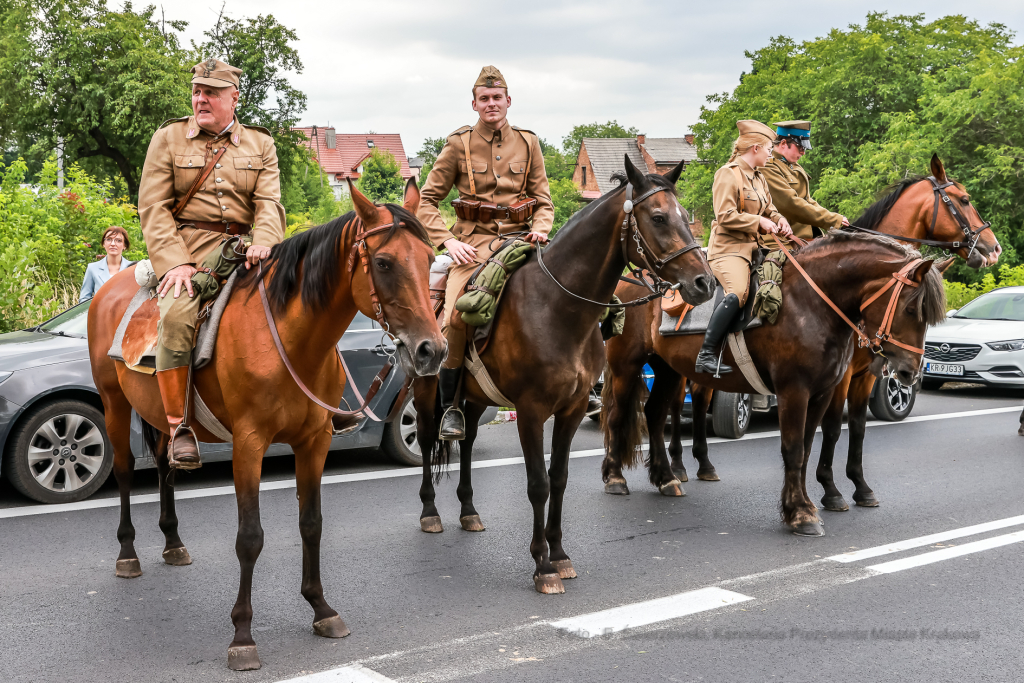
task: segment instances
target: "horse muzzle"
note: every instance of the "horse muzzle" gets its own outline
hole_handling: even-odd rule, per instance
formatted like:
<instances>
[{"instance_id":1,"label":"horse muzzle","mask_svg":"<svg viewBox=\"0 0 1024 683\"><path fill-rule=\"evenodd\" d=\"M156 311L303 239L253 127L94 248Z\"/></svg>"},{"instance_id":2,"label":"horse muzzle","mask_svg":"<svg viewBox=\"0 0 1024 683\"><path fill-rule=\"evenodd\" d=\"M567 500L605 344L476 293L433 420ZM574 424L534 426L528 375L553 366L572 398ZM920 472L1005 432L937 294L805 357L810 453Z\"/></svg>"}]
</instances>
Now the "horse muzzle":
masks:
<instances>
[{"instance_id":1,"label":"horse muzzle","mask_svg":"<svg viewBox=\"0 0 1024 683\"><path fill-rule=\"evenodd\" d=\"M395 354L406 375L410 377L420 377L436 375L447 355L447 344L442 337L438 340L430 338L409 342L400 337L397 341Z\"/></svg>"}]
</instances>

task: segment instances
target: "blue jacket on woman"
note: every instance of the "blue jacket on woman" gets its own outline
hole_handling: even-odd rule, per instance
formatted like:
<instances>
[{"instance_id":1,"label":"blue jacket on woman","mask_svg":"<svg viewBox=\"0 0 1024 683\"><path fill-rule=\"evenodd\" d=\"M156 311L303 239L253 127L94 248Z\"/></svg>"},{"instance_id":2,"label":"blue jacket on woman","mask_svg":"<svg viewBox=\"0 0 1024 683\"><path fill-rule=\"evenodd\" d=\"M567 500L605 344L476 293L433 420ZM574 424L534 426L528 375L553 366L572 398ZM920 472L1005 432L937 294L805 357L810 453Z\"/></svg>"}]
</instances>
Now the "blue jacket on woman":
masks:
<instances>
[{"instance_id":1,"label":"blue jacket on woman","mask_svg":"<svg viewBox=\"0 0 1024 683\"><path fill-rule=\"evenodd\" d=\"M92 298L100 287L111 278L108 266L106 256L99 260L88 265L86 273L84 278L79 301L81 302ZM123 256L121 258L120 270L124 270L134 263Z\"/></svg>"}]
</instances>

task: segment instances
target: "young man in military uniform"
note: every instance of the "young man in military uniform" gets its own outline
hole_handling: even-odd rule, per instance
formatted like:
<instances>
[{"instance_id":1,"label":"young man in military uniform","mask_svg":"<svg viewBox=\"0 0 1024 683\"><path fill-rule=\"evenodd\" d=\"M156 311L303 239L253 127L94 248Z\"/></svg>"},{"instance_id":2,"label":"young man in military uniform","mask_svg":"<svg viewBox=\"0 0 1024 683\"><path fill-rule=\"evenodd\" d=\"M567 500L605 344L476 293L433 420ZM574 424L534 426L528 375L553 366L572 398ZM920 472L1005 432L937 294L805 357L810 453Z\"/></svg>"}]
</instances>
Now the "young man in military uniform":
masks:
<instances>
[{"instance_id":1,"label":"young man in military uniform","mask_svg":"<svg viewBox=\"0 0 1024 683\"><path fill-rule=\"evenodd\" d=\"M811 122L805 121L785 121L772 124L776 129L776 137L772 154L761 171L769 185L772 199L779 212L788 219L795 235L806 241L816 237L815 230L820 234L830 229L850 224L846 217L827 210L810 197L809 177L798 161L811 148L810 135Z\"/></svg>"},{"instance_id":2,"label":"young man in military uniform","mask_svg":"<svg viewBox=\"0 0 1024 683\"><path fill-rule=\"evenodd\" d=\"M445 410L439 437L445 440L462 440L465 435L465 420L457 405L453 407L454 397L460 382L466 342L466 330L454 307L472 274L502 243L501 235L526 231L520 238L535 243L545 243L553 221L553 208L539 139L533 132L509 125L506 113L511 104L505 79L494 66L485 66L474 84L472 107L480 117L473 126L465 126L450 134L422 188L419 218L425 226L435 247L447 249L454 262L449 271L442 325L448 344L448 356L439 376L441 402ZM460 198L456 205L458 219L450 231L438 211L438 203L447 197L452 187L456 187Z\"/></svg>"},{"instance_id":3,"label":"young man in military uniform","mask_svg":"<svg viewBox=\"0 0 1024 683\"><path fill-rule=\"evenodd\" d=\"M168 453L172 468L193 469L202 466L195 436L183 421L186 406L188 376L200 303L190 280L206 257L215 251L228 235L251 235L251 243L246 250L246 268L269 256L271 247L283 239L286 219L281 197L278 161L274 141L267 129L241 124L235 115L241 70L212 58L192 68L192 116L165 122L155 133L147 153L140 184L139 209L142 229L155 273L159 277L158 302L160 317L156 365L158 382L172 438ZM198 183L208 164L210 168L206 179Z\"/></svg>"}]
</instances>

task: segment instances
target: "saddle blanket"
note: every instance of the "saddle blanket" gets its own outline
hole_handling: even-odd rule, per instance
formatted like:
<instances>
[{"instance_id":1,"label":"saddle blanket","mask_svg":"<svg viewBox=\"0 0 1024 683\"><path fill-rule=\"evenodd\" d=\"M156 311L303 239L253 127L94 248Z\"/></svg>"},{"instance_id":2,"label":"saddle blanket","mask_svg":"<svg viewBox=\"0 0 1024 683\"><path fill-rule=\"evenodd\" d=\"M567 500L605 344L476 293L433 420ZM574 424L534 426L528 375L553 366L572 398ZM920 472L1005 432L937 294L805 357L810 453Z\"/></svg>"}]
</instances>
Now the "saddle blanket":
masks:
<instances>
[{"instance_id":1,"label":"saddle blanket","mask_svg":"<svg viewBox=\"0 0 1024 683\"><path fill-rule=\"evenodd\" d=\"M705 334L712 314L725 295L722 287L718 284L714 297L706 302L695 307L687 306L683 307L676 313L670 313L663 309L659 332L663 336L669 336L693 334ZM738 322L733 326L732 331L751 329L761 326L762 322L760 318L751 314L751 310L754 297L749 295L747 302L743 308L743 312Z\"/></svg>"}]
</instances>

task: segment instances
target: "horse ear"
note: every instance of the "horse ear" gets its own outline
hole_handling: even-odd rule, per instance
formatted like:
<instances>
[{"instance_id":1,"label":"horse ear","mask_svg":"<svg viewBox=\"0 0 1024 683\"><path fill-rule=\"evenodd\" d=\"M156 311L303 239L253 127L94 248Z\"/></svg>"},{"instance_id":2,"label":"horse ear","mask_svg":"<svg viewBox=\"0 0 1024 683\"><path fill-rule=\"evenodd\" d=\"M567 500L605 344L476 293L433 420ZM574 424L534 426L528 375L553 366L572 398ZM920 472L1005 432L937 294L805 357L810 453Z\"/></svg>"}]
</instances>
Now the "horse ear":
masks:
<instances>
[{"instance_id":1,"label":"horse ear","mask_svg":"<svg viewBox=\"0 0 1024 683\"><path fill-rule=\"evenodd\" d=\"M930 168L932 176L941 183L948 182L944 168L944 167L937 154L933 153L930 163Z\"/></svg>"},{"instance_id":2,"label":"horse ear","mask_svg":"<svg viewBox=\"0 0 1024 683\"><path fill-rule=\"evenodd\" d=\"M365 225L370 226L374 225L379 221L379 217L375 203L373 202L357 189L350 179L346 179L349 187L350 195L353 200L354 210Z\"/></svg>"},{"instance_id":3,"label":"horse ear","mask_svg":"<svg viewBox=\"0 0 1024 683\"><path fill-rule=\"evenodd\" d=\"M665 176L673 185L675 185L684 169L685 161L681 161L678 165L666 173Z\"/></svg>"},{"instance_id":4,"label":"horse ear","mask_svg":"<svg viewBox=\"0 0 1024 683\"><path fill-rule=\"evenodd\" d=\"M928 272L936 262L930 259L926 259L919 265L911 275L911 278L916 282L920 283L924 281L925 277Z\"/></svg>"},{"instance_id":5,"label":"horse ear","mask_svg":"<svg viewBox=\"0 0 1024 683\"><path fill-rule=\"evenodd\" d=\"M635 167L628 154L624 154L625 165L625 169L628 181L636 188L640 187L645 182L645 176Z\"/></svg>"},{"instance_id":6,"label":"horse ear","mask_svg":"<svg viewBox=\"0 0 1024 683\"><path fill-rule=\"evenodd\" d=\"M403 206L414 215L417 215L420 204L420 193L414 177L410 177L406 185Z\"/></svg>"},{"instance_id":7,"label":"horse ear","mask_svg":"<svg viewBox=\"0 0 1024 683\"><path fill-rule=\"evenodd\" d=\"M954 255L946 259L941 261L936 262L934 266L940 274L944 275L945 271L954 263L957 257Z\"/></svg>"}]
</instances>

